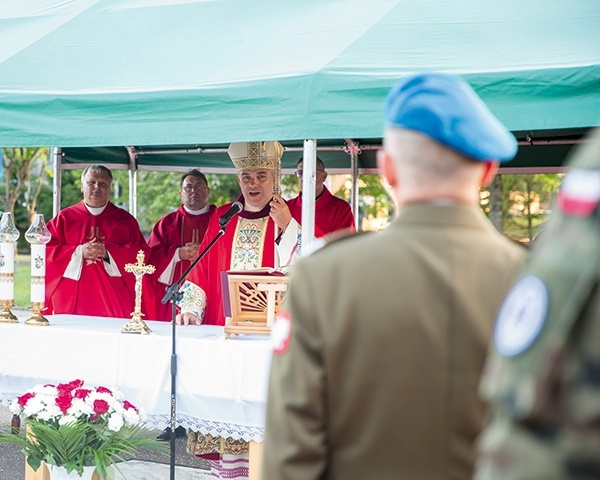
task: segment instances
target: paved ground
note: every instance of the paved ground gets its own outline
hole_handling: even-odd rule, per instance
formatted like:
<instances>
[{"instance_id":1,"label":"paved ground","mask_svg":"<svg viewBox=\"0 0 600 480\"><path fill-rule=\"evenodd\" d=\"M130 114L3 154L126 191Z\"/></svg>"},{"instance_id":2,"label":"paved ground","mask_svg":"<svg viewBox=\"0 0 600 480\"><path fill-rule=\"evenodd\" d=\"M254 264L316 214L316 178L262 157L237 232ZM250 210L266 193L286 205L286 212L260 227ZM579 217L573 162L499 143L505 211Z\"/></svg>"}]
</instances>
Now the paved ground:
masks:
<instances>
[{"instance_id":1,"label":"paved ground","mask_svg":"<svg viewBox=\"0 0 600 480\"><path fill-rule=\"evenodd\" d=\"M123 476L117 473L116 480L168 480L170 476L170 458L146 451L141 453L136 459L120 466ZM211 478L208 468L208 463L202 460L193 457L185 452L186 438L177 438L176 442L175 455L175 479L180 480L207 480ZM24 480L25 459L18 446L10 444L0 443L0 480ZM6 406L0 406L0 424L4 432L10 430L6 426L10 424L11 414Z\"/></svg>"}]
</instances>

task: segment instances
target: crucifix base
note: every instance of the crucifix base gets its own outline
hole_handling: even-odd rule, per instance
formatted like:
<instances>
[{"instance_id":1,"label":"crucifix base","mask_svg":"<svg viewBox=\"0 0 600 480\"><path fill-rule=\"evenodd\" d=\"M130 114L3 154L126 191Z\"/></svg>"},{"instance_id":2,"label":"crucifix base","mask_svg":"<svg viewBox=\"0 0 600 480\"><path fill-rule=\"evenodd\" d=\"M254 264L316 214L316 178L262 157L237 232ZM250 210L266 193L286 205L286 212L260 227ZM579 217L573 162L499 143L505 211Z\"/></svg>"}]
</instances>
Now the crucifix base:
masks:
<instances>
[{"instance_id":1,"label":"crucifix base","mask_svg":"<svg viewBox=\"0 0 600 480\"><path fill-rule=\"evenodd\" d=\"M132 319L126 323L124 327L121 329L121 333L131 333L144 334L148 334L152 331L140 317L134 315Z\"/></svg>"}]
</instances>

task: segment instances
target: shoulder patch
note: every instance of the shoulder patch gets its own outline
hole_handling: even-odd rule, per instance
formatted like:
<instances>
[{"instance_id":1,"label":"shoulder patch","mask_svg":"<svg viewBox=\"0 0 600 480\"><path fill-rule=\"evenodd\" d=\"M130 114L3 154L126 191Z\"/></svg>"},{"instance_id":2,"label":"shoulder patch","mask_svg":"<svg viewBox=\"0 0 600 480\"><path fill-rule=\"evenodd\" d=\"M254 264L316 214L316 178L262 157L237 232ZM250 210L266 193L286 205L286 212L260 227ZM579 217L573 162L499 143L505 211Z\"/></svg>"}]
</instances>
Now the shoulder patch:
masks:
<instances>
[{"instance_id":1,"label":"shoulder patch","mask_svg":"<svg viewBox=\"0 0 600 480\"><path fill-rule=\"evenodd\" d=\"M505 357L515 357L526 351L538 337L546 321L548 306L548 288L542 279L535 275L528 274L518 279L509 291L499 310L493 334L493 340L494 346L498 353Z\"/></svg>"},{"instance_id":2,"label":"shoulder patch","mask_svg":"<svg viewBox=\"0 0 600 480\"><path fill-rule=\"evenodd\" d=\"M566 215L581 216L588 216L594 211L600 201L600 171L596 170L578 169L572 169L566 176L561 186L558 196L558 206Z\"/></svg>"},{"instance_id":3,"label":"shoulder patch","mask_svg":"<svg viewBox=\"0 0 600 480\"><path fill-rule=\"evenodd\" d=\"M288 311L282 308L280 308L276 316L271 332L271 340L273 347L273 353L279 355L285 353L289 347L291 331L291 317Z\"/></svg>"}]
</instances>

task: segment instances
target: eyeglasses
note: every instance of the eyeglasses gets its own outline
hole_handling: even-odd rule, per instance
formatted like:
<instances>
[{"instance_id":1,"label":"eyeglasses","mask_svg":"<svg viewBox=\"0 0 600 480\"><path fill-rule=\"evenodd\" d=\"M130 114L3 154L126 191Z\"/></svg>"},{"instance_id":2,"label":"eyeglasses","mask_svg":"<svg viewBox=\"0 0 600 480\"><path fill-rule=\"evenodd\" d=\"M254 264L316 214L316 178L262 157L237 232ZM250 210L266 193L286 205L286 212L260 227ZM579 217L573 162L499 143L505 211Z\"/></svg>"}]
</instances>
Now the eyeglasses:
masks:
<instances>
[{"instance_id":1,"label":"eyeglasses","mask_svg":"<svg viewBox=\"0 0 600 480\"><path fill-rule=\"evenodd\" d=\"M191 185L186 185L182 188L185 192L200 191L204 191L208 187L201 183L197 183L199 184Z\"/></svg>"},{"instance_id":2,"label":"eyeglasses","mask_svg":"<svg viewBox=\"0 0 600 480\"><path fill-rule=\"evenodd\" d=\"M301 178L303 175L303 171L301 170L299 170L295 172L295 175L299 178ZM326 170L322 169L316 169L317 172L323 172Z\"/></svg>"}]
</instances>

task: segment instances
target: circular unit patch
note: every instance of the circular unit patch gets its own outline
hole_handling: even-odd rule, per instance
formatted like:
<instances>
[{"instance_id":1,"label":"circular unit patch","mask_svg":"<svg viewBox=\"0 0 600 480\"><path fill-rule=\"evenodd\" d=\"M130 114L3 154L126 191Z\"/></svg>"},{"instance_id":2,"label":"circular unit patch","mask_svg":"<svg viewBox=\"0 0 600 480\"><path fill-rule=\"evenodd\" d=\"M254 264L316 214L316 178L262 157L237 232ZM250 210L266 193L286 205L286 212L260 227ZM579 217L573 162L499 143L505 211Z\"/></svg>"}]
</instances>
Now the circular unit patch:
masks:
<instances>
[{"instance_id":1,"label":"circular unit patch","mask_svg":"<svg viewBox=\"0 0 600 480\"><path fill-rule=\"evenodd\" d=\"M494 329L493 338L495 348L503 357L512 357L522 354L531 346L540 334L546 319L548 304L548 290L546 285L540 277L530 274L522 277L515 283L508 293L500 308Z\"/></svg>"}]
</instances>

